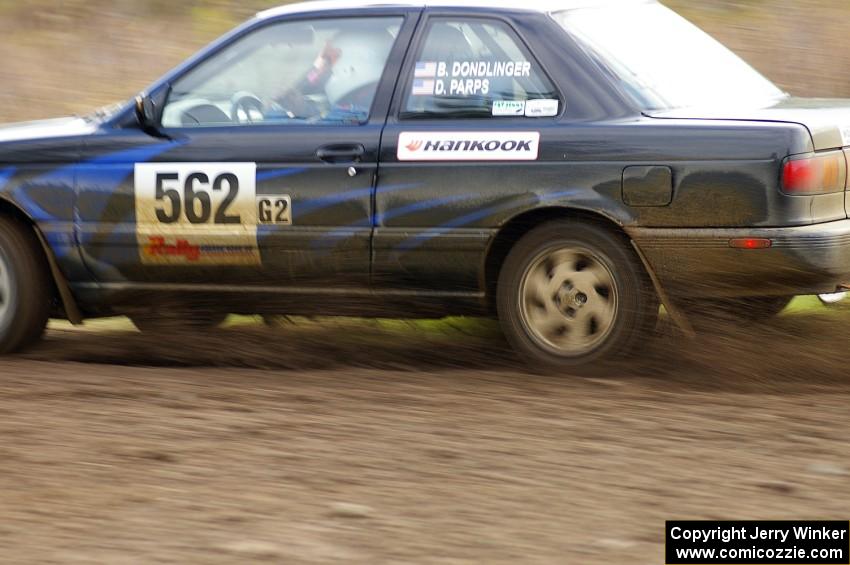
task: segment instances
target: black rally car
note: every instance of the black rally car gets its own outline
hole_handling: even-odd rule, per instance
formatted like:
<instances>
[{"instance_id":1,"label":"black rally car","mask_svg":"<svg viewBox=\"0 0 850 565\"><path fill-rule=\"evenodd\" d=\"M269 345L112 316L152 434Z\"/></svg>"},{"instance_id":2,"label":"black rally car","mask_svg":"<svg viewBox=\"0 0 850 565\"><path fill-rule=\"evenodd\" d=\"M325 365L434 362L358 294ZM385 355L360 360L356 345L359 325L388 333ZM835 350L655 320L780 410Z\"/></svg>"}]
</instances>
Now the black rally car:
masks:
<instances>
[{"instance_id":1,"label":"black rally car","mask_svg":"<svg viewBox=\"0 0 850 565\"><path fill-rule=\"evenodd\" d=\"M755 320L776 314L793 295L835 291L850 276L850 225L846 205L847 161L843 147L850 145L850 102L793 98L660 3L645 0L455 1L428 3L305 3L263 12L175 69L132 102L88 116L0 128L0 351L17 351L40 336L49 315L64 315L72 320L120 313L155 331L158 317L170 317L198 327L217 323L226 312L389 316L498 315L513 346L536 362L558 366L585 364L633 349L656 318L661 300L685 319L692 310L721 310Z\"/></svg>"}]
</instances>

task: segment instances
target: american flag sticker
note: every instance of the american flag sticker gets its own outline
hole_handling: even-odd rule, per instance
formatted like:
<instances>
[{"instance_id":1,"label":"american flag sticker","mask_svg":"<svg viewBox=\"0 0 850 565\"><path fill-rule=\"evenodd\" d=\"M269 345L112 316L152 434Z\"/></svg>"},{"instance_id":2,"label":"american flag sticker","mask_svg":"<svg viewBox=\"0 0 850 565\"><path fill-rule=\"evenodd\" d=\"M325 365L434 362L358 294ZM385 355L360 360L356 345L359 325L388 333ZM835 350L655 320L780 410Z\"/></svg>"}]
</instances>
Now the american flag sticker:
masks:
<instances>
[{"instance_id":1,"label":"american flag sticker","mask_svg":"<svg viewBox=\"0 0 850 565\"><path fill-rule=\"evenodd\" d=\"M432 78L436 77L437 73L437 62L417 62L415 68L415 78Z\"/></svg>"},{"instance_id":2,"label":"american flag sticker","mask_svg":"<svg viewBox=\"0 0 850 565\"><path fill-rule=\"evenodd\" d=\"M436 81L432 79L428 80L422 79L415 79L413 82L412 95L416 96L419 95L433 95L435 90L435 85Z\"/></svg>"}]
</instances>

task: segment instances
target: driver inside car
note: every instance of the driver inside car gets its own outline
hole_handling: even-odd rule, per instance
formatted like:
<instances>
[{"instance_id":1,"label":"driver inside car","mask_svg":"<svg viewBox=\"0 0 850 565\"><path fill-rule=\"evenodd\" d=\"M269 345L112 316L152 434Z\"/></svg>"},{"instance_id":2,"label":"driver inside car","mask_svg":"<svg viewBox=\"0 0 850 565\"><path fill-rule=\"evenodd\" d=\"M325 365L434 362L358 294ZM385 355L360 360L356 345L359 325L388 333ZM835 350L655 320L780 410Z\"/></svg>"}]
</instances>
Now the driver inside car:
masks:
<instances>
[{"instance_id":1,"label":"driver inside car","mask_svg":"<svg viewBox=\"0 0 850 565\"><path fill-rule=\"evenodd\" d=\"M386 29L367 29L355 31L343 31L325 43L310 69L296 83L274 99L265 113L265 119L300 119L310 121L349 122L360 123L366 121L383 71L383 66L395 39Z\"/></svg>"}]
</instances>

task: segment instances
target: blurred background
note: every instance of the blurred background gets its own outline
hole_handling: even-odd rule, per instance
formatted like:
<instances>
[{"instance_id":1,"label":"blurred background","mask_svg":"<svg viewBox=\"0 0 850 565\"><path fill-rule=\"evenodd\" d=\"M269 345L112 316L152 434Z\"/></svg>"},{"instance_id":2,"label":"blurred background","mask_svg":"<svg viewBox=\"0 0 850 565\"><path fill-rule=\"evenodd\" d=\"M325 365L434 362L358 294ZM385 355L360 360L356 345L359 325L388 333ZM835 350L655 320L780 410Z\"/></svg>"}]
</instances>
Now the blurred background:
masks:
<instances>
[{"instance_id":1,"label":"blurred background","mask_svg":"<svg viewBox=\"0 0 850 565\"><path fill-rule=\"evenodd\" d=\"M0 121L7 122L87 112L96 107L129 98L193 52L259 10L284 3L277 0L51 0L0 0ZM738 53L785 90L800 96L850 97L850 51L846 48L850 1L837 0L665 0L666 4L688 17Z\"/></svg>"}]
</instances>

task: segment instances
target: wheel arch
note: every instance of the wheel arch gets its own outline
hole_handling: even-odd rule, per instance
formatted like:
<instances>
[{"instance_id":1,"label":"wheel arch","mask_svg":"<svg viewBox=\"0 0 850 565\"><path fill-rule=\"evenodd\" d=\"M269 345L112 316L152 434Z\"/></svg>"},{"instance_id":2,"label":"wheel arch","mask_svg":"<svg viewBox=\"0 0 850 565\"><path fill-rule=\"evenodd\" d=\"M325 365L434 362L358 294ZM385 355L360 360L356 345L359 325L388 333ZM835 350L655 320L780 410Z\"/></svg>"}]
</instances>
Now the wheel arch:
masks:
<instances>
[{"instance_id":1,"label":"wheel arch","mask_svg":"<svg viewBox=\"0 0 850 565\"><path fill-rule=\"evenodd\" d=\"M0 217L6 217L14 219L31 230L41 250L43 259L48 267L56 294L56 298L61 302L64 311L68 320L75 324L82 324L82 315L63 273L59 268L54 255L43 233L34 220L17 204L4 196L0 196Z\"/></svg>"},{"instance_id":2,"label":"wheel arch","mask_svg":"<svg viewBox=\"0 0 850 565\"><path fill-rule=\"evenodd\" d=\"M631 239L624 230L622 224L611 217L599 212L583 209L564 206L548 206L526 211L516 215L502 225L490 242L485 254L484 264L481 270L483 278L479 285L485 290L488 312L495 312L495 298L499 275L503 263L513 246L525 235L536 227L549 221L563 219L577 219L593 223L602 227L622 238L624 245L631 247Z\"/></svg>"},{"instance_id":3,"label":"wheel arch","mask_svg":"<svg viewBox=\"0 0 850 565\"><path fill-rule=\"evenodd\" d=\"M15 202L3 195L0 195L0 215L11 217L27 225L38 229L33 219Z\"/></svg>"}]
</instances>

